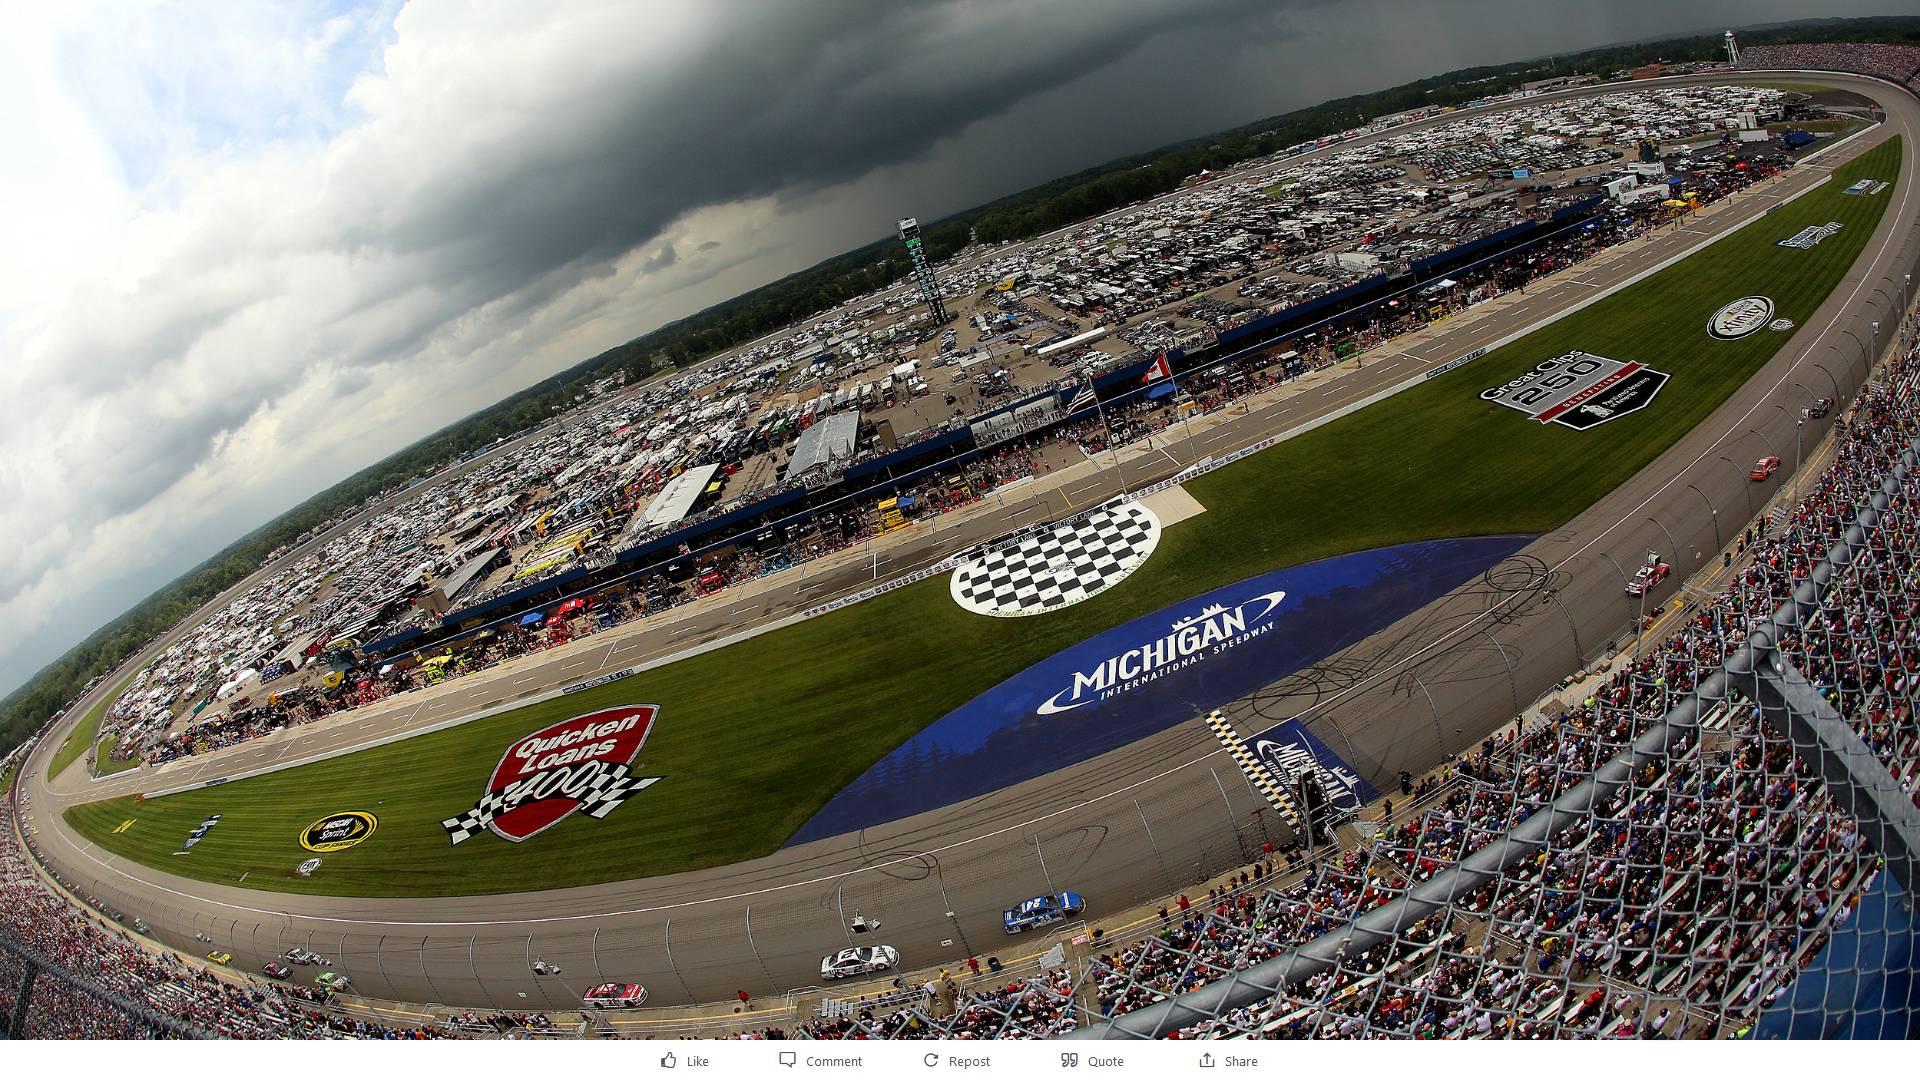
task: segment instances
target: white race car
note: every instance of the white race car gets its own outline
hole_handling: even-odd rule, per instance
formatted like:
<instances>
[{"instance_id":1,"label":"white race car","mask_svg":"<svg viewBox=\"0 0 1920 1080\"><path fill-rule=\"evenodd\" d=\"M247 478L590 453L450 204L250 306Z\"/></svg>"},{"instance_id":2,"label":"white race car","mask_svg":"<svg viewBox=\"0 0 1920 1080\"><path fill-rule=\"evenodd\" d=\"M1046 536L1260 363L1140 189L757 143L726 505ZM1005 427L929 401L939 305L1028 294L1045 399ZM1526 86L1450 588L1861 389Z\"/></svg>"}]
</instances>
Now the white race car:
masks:
<instances>
[{"instance_id":1,"label":"white race car","mask_svg":"<svg viewBox=\"0 0 1920 1080\"><path fill-rule=\"evenodd\" d=\"M899 954L895 948L885 945L848 948L821 960L820 972L823 979L831 980L888 970L898 966Z\"/></svg>"}]
</instances>

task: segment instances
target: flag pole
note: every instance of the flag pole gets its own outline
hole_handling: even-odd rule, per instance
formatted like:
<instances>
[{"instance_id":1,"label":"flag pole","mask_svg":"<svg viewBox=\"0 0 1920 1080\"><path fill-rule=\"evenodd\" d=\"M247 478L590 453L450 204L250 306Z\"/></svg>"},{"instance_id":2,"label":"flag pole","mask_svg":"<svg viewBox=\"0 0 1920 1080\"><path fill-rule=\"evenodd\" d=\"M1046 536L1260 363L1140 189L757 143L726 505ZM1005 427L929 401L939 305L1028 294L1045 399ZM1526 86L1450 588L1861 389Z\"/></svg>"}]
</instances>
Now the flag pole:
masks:
<instances>
[{"instance_id":1,"label":"flag pole","mask_svg":"<svg viewBox=\"0 0 1920 1080\"><path fill-rule=\"evenodd\" d=\"M1101 401L1094 386L1094 375L1092 367L1088 365L1084 370L1084 374L1088 381L1088 388L1093 391L1096 408L1101 418L1104 431L1115 461L1116 474L1124 497L1131 501L1131 493L1124 476L1124 471L1119 454L1119 446L1115 439Z\"/></svg>"}]
</instances>

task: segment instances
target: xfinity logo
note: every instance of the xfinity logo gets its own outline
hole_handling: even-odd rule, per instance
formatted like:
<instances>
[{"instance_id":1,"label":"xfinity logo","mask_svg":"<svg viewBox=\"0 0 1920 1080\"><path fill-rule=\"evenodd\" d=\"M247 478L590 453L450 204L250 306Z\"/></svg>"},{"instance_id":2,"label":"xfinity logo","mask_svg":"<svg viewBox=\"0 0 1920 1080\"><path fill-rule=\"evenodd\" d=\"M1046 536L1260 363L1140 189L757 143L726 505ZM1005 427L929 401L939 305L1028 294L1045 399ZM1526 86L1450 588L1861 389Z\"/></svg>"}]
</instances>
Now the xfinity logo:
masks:
<instances>
[{"instance_id":1,"label":"xfinity logo","mask_svg":"<svg viewBox=\"0 0 1920 1080\"><path fill-rule=\"evenodd\" d=\"M1229 608L1217 603L1172 624L1171 632L1112 656L1088 671L1075 672L1071 684L1059 690L1036 708L1038 715L1052 715L1083 707L1226 651L1273 629L1269 619L1287 595L1283 590L1258 595Z\"/></svg>"},{"instance_id":2,"label":"xfinity logo","mask_svg":"<svg viewBox=\"0 0 1920 1080\"><path fill-rule=\"evenodd\" d=\"M1731 302L1715 312L1709 321L1708 328L1711 337L1722 340L1734 340L1748 336L1765 326L1774 318L1775 304L1770 298L1762 296L1748 296Z\"/></svg>"}]
</instances>

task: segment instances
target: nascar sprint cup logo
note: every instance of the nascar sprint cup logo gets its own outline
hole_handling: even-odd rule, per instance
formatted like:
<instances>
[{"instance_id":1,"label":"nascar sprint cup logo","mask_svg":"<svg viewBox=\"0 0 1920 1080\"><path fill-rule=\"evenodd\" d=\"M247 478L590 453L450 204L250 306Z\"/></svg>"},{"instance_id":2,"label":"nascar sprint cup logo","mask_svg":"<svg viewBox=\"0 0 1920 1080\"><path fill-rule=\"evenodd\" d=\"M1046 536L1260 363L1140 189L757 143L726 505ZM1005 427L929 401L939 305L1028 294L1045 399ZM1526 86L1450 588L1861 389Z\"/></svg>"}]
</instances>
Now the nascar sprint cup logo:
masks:
<instances>
[{"instance_id":1,"label":"nascar sprint cup logo","mask_svg":"<svg viewBox=\"0 0 1920 1080\"><path fill-rule=\"evenodd\" d=\"M577 810L601 820L633 794L657 782L661 777L634 778L629 772L659 712L656 705L626 705L577 716L525 736L508 747L490 779L484 794L471 810L442 822L455 846L486 828L509 842L521 842L560 822Z\"/></svg>"},{"instance_id":2,"label":"nascar sprint cup logo","mask_svg":"<svg viewBox=\"0 0 1920 1080\"><path fill-rule=\"evenodd\" d=\"M1709 320L1708 329L1711 336L1720 340L1735 340L1752 334L1768 324L1774 317L1774 303L1770 298L1762 296L1748 296L1734 301L1720 308Z\"/></svg>"},{"instance_id":3,"label":"nascar sprint cup logo","mask_svg":"<svg viewBox=\"0 0 1920 1080\"><path fill-rule=\"evenodd\" d=\"M1273 629L1271 618L1286 596L1285 590L1260 594L1230 607L1214 603L1192 616L1173 622L1170 632L1108 658L1090 670L1075 672L1071 682L1034 709L1040 715L1052 715L1077 709L1134 688L1234 648Z\"/></svg>"}]
</instances>

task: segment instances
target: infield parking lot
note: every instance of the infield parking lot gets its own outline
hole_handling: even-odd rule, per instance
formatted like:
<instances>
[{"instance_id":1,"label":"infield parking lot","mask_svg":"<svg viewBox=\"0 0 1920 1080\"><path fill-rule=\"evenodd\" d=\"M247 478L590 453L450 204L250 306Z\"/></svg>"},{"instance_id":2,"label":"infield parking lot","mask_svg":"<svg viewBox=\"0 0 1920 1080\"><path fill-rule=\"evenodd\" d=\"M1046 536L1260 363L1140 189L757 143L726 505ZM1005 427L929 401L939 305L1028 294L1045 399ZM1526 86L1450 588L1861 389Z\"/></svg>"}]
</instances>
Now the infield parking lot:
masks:
<instances>
[{"instance_id":1,"label":"infield parking lot","mask_svg":"<svg viewBox=\"0 0 1920 1080\"><path fill-rule=\"evenodd\" d=\"M1770 318L1806 323L1854 263L1889 203L1901 160L1896 138L1838 169L1828 184L1659 273L1496 351L1361 411L1186 484L1207 512L1167 528L1153 557L1124 582L1090 601L1033 619L984 619L954 605L944 577L618 682L434 733L299 768L144 802L121 798L70 808L66 820L101 849L187 877L274 890L364 896L449 895L515 891L644 877L734 862L772 852L843 786L928 723L1031 664L1128 619L1263 572L1349 552L1426 539L1555 530L1633 475L1707 416L1793 336L1765 325L1729 341L1708 335L1708 323L1726 304L1755 295L1771 300ZM623 703L656 703L661 711L633 772L660 779L599 821L578 813L522 845L484 834L454 846L439 822L472 807L505 749L523 736L574 714ZM1580 351L1667 375L1646 407L1579 430L1479 397L1551 359ZM327 853L311 877L296 876L302 831L323 818L356 810L378 816L378 830L355 846ZM1813 246L1783 247L1777 242L1827 223L1840 223ZM222 820L183 856L175 854L194 827L216 812ZM1858 180L1888 182L1874 194L1848 194Z\"/></svg>"}]
</instances>

